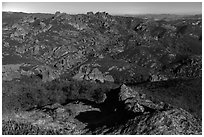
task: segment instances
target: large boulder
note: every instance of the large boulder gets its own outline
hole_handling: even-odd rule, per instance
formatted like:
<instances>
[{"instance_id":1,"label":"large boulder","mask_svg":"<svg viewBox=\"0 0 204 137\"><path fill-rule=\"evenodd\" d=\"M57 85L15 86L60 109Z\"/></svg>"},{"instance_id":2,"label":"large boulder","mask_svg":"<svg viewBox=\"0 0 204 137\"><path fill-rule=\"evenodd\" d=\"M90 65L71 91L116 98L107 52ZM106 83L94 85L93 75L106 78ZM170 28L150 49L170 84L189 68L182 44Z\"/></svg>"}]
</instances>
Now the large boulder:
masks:
<instances>
[{"instance_id":1,"label":"large boulder","mask_svg":"<svg viewBox=\"0 0 204 137\"><path fill-rule=\"evenodd\" d=\"M147 108L155 110L161 110L165 108L166 107L164 102L155 101L154 99L154 101L147 98L145 94L142 93L142 89L138 88L134 89L134 90L129 87L127 87L127 86L123 84L121 87L121 89L119 95L119 99L120 101L124 101L124 102L126 105L127 109L128 109L136 113L141 112L142 112L142 113L146 111L145 108Z\"/></svg>"}]
</instances>

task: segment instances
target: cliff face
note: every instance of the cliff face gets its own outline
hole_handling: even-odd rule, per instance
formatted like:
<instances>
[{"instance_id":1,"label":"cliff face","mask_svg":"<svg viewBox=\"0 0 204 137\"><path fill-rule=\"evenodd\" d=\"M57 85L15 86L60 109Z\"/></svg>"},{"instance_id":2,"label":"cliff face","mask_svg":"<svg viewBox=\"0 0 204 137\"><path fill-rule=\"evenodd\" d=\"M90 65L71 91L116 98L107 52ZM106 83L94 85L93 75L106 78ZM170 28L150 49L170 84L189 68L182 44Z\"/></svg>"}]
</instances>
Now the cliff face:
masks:
<instances>
[{"instance_id":1,"label":"cliff face","mask_svg":"<svg viewBox=\"0 0 204 137\"><path fill-rule=\"evenodd\" d=\"M3 12L2 30L3 94L3 114L10 115L9 121L5 116L3 130L5 134L11 134L10 129L15 134L25 134L27 133L15 132L11 129L12 125L17 125L25 121L37 127L30 127L39 131L32 134L49 134L45 132L41 133L41 128L49 127L48 132L59 134L201 134L201 125L199 122L201 119L202 99L201 95L202 91L201 77L202 71L202 20L200 16L183 17L175 19L167 18L169 19L156 20L152 17L131 17L113 16L103 12L72 15L58 12L54 15L50 14L34 14ZM44 107L50 107L55 104L59 105L54 109L44 111ZM69 129L65 129L65 125L71 123L67 121L72 121L73 125ZM188 121L184 125L185 129L178 126L184 121ZM45 115L51 118L42 119L40 115ZM16 118L19 113L21 118ZM96 116L101 117L99 121ZM90 116L94 118L86 119ZM108 123L113 120L113 124ZM69 110L69 116L66 115ZM34 120L29 121L29 118Z\"/></svg>"}]
</instances>

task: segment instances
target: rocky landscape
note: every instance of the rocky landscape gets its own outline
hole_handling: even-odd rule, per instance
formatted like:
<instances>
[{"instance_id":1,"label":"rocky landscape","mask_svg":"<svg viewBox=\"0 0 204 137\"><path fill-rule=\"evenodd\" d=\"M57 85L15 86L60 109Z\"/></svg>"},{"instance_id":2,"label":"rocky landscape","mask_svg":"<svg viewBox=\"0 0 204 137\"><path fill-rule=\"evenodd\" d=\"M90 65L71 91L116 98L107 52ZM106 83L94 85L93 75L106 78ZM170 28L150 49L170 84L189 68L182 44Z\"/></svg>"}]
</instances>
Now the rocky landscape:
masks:
<instances>
[{"instance_id":1,"label":"rocky landscape","mask_svg":"<svg viewBox=\"0 0 204 137\"><path fill-rule=\"evenodd\" d=\"M114 16L104 12L70 15L65 13L56 12L55 14L33 13L9 12L2 12L2 19L2 118L2 134L8 135L42 134L55 135L69 135L122 134L130 135L134 134L141 135L177 135L202 134L202 15L182 16L178 16L174 18L167 15L158 19L158 16Z\"/></svg>"}]
</instances>

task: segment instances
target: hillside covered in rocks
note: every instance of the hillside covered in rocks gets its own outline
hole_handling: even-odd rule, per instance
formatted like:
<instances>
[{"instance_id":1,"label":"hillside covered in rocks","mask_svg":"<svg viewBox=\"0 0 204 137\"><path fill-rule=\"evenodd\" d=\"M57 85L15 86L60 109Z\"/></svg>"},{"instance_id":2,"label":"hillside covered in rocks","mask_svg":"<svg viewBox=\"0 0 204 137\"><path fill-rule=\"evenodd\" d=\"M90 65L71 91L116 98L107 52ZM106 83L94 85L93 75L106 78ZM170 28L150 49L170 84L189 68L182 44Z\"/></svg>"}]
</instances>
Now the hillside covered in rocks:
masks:
<instances>
[{"instance_id":1,"label":"hillside covered in rocks","mask_svg":"<svg viewBox=\"0 0 204 137\"><path fill-rule=\"evenodd\" d=\"M140 16L136 17L118 16L114 16L104 12L81 14L72 15L58 12L54 14L32 13L2 12L2 58L2 128L3 134L99 134L148 134L202 134L202 19L202 15L188 16L183 16L175 18L170 18L166 17L158 19L157 16L148 17Z\"/></svg>"}]
</instances>

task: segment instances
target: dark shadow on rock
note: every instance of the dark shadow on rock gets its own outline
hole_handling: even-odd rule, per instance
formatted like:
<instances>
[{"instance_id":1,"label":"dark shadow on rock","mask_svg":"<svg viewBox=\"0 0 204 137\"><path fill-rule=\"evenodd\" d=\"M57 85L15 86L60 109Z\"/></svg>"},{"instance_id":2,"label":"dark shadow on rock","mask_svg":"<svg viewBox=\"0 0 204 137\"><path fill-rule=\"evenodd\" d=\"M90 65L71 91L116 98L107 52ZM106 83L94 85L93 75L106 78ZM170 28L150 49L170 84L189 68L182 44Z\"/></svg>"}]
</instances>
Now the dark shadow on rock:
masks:
<instances>
[{"instance_id":1,"label":"dark shadow on rock","mask_svg":"<svg viewBox=\"0 0 204 137\"><path fill-rule=\"evenodd\" d=\"M136 114L132 112L125 109L125 105L124 102L119 101L119 96L120 88L116 88L118 89L111 90L111 91L107 93L107 99L103 102L105 103L98 104L97 107L100 108L101 111L94 111L82 112L75 118L84 123L87 123L87 127L85 127L91 131L95 130L96 128L103 127L103 126L110 127L114 126L118 124L122 124L129 120L130 119L134 118L136 115ZM89 105L91 105L90 103Z\"/></svg>"}]
</instances>

